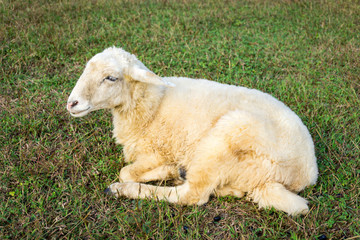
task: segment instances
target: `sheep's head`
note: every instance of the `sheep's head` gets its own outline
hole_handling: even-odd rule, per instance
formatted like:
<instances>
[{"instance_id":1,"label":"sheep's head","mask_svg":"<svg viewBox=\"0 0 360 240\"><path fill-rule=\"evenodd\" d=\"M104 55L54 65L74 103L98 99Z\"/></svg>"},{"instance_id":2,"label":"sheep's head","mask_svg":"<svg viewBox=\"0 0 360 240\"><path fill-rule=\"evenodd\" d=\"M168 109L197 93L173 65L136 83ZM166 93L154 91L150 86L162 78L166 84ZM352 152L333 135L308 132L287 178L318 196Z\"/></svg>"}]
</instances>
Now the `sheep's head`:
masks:
<instances>
[{"instance_id":1,"label":"sheep's head","mask_svg":"<svg viewBox=\"0 0 360 240\"><path fill-rule=\"evenodd\" d=\"M109 48L91 58L87 64L84 71L80 77L68 99L67 108L73 117L81 117L86 115L90 112L100 109L113 108L126 103L132 95L129 92L129 81L137 81L149 84L168 86L172 86L173 84L165 81L150 71L134 56L119 48L112 47L114 48Z\"/></svg>"}]
</instances>

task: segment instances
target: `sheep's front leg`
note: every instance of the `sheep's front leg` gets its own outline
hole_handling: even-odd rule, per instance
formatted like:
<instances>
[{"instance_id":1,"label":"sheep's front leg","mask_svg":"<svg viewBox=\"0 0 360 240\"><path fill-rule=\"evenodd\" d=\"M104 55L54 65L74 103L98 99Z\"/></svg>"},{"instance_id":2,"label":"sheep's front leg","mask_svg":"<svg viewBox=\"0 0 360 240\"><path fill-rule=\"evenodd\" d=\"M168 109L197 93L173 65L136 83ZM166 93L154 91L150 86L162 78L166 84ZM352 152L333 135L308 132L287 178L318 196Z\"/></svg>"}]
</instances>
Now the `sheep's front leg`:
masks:
<instances>
[{"instance_id":1,"label":"sheep's front leg","mask_svg":"<svg viewBox=\"0 0 360 240\"><path fill-rule=\"evenodd\" d=\"M186 181L185 183L179 186L172 187L162 186L157 186L145 184L134 182L114 183L109 186L105 191L105 193L111 194L117 197L123 196L129 198L137 198L148 199L165 200L172 203L185 204L185 205L196 204L201 205L207 202L211 193L214 191L213 182L209 182L204 185L200 186L198 185L199 181L192 182Z\"/></svg>"},{"instance_id":2,"label":"sheep's front leg","mask_svg":"<svg viewBox=\"0 0 360 240\"><path fill-rule=\"evenodd\" d=\"M174 179L179 177L179 170L173 165L162 165L150 171L146 172L139 178L139 182L147 182L159 180L165 180Z\"/></svg>"},{"instance_id":3,"label":"sheep's front leg","mask_svg":"<svg viewBox=\"0 0 360 240\"><path fill-rule=\"evenodd\" d=\"M123 182L147 182L159 180L166 180L178 178L179 175L178 170L175 166L171 165L165 165L159 166L151 170L144 172L141 174L139 170L140 169L134 169L134 165L130 165L123 168L120 173L120 181Z\"/></svg>"},{"instance_id":4,"label":"sheep's front leg","mask_svg":"<svg viewBox=\"0 0 360 240\"><path fill-rule=\"evenodd\" d=\"M121 182L146 182L158 180L165 180L175 178L179 176L178 170L175 165L165 165L161 162L158 162L154 159L149 158L144 160L140 159L135 162L134 163L124 167L121 169L119 178Z\"/></svg>"},{"instance_id":5,"label":"sheep's front leg","mask_svg":"<svg viewBox=\"0 0 360 240\"><path fill-rule=\"evenodd\" d=\"M130 198L144 198L160 200L165 200L173 203L188 204L184 198L185 194L189 189L187 183L180 186L172 187L163 187L146 184L131 182L126 182L124 183L114 183L109 186L105 191L105 192L113 195L117 197L124 196Z\"/></svg>"},{"instance_id":6,"label":"sheep's front leg","mask_svg":"<svg viewBox=\"0 0 360 240\"><path fill-rule=\"evenodd\" d=\"M187 205L192 204L196 204L201 205L207 202L210 196L214 191L217 184L217 179L211 179L211 175L209 175L206 171L210 169L203 170L199 169L196 171L189 171L191 173L190 177L186 180L184 184L174 187L167 187L157 186L135 182L131 182L115 183L111 184L108 189L104 191L117 197L122 196L130 198L147 198L159 200L165 200L174 203L185 204Z\"/></svg>"}]
</instances>

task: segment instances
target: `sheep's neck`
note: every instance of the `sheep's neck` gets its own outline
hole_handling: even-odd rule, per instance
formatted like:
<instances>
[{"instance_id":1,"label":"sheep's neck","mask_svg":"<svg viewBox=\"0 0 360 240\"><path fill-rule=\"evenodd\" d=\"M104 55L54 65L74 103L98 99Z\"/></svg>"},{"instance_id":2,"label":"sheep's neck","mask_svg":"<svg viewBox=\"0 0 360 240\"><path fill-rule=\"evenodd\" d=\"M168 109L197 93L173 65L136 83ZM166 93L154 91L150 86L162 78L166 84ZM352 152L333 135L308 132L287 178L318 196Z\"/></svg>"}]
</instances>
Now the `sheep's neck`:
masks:
<instances>
[{"instance_id":1,"label":"sheep's neck","mask_svg":"<svg viewBox=\"0 0 360 240\"><path fill-rule=\"evenodd\" d=\"M115 108L113 110L114 138L115 136L117 143L122 144L132 143L131 142L137 139L144 134L146 128L152 121L160 105L162 99L164 95L165 87L161 86L157 86L149 84L138 84L134 89L132 98L133 102L127 110L121 107Z\"/></svg>"}]
</instances>

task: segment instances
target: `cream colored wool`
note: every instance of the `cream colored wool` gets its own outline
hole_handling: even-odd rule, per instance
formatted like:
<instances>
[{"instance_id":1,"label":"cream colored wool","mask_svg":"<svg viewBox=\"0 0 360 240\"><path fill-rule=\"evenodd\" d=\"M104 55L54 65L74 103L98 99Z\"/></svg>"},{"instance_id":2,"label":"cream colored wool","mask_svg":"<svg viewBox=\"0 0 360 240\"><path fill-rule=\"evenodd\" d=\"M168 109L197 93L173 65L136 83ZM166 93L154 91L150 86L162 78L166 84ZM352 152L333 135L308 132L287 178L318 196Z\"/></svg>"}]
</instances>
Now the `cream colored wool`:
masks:
<instances>
[{"instance_id":1,"label":"cream colored wool","mask_svg":"<svg viewBox=\"0 0 360 240\"><path fill-rule=\"evenodd\" d=\"M90 60L68 99L68 109L73 116L82 117L92 111L100 109L111 109L113 115L114 135L117 143L122 144L126 162L131 163L120 170L120 181L109 186L109 191L116 196L124 196L132 198L153 198L181 204L205 204L211 194L223 195L233 195L241 198L245 193L262 207L274 207L291 215L308 213L307 201L296 194L307 186L315 184L318 173L313 142L307 129L298 116L282 103L266 93L251 89L223 84L206 80L175 77L159 77L150 71L134 56L119 48L112 47L96 55ZM145 184L149 181L178 178L180 167L186 170L186 179L181 185L174 187L162 187Z\"/></svg>"}]
</instances>

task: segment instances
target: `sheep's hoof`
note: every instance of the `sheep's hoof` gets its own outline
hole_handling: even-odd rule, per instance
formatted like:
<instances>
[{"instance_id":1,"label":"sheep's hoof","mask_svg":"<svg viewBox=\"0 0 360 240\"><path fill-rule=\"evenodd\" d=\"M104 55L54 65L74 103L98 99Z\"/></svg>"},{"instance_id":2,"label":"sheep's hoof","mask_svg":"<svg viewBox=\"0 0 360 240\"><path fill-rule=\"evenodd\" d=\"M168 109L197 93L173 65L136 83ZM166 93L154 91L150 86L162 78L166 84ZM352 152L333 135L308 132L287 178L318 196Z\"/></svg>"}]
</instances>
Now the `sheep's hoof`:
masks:
<instances>
[{"instance_id":1,"label":"sheep's hoof","mask_svg":"<svg viewBox=\"0 0 360 240\"><path fill-rule=\"evenodd\" d=\"M112 195L113 196L118 197L121 195L120 192L121 188L122 190L123 184L117 182L112 184L109 187L104 190L104 193L108 195Z\"/></svg>"},{"instance_id":2,"label":"sheep's hoof","mask_svg":"<svg viewBox=\"0 0 360 240\"><path fill-rule=\"evenodd\" d=\"M104 193L108 195L112 195L112 193L109 187L105 189L104 192Z\"/></svg>"}]
</instances>

